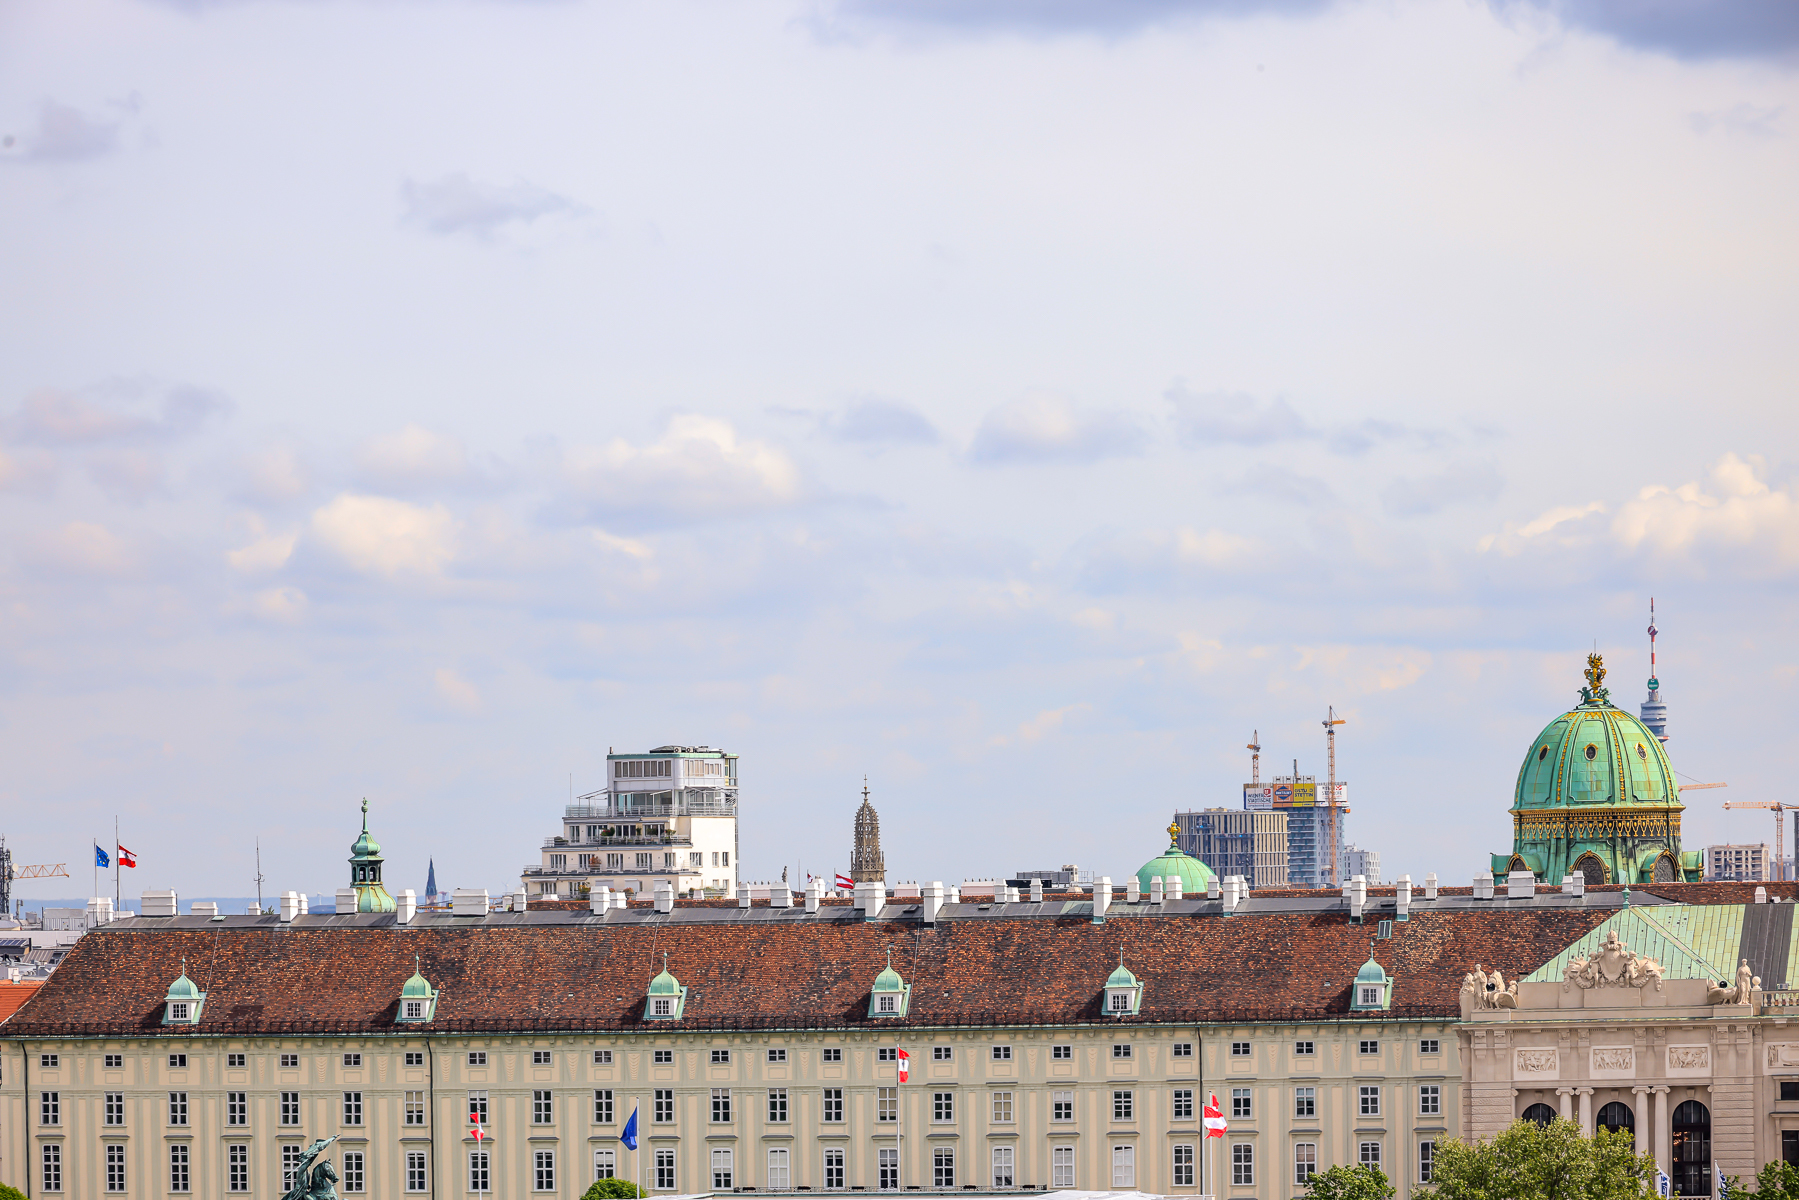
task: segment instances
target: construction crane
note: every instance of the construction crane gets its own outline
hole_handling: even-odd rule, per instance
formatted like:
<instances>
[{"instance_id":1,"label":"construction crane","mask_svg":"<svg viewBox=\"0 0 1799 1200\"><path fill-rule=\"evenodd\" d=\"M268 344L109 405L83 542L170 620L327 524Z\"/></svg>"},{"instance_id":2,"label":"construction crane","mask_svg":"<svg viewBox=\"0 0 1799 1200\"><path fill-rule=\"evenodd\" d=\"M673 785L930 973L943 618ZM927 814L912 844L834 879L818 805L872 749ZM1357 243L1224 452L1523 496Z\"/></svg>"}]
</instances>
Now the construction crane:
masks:
<instances>
[{"instance_id":1,"label":"construction crane","mask_svg":"<svg viewBox=\"0 0 1799 1200\"><path fill-rule=\"evenodd\" d=\"M1252 750L1252 785L1259 785L1259 752L1261 748L1259 741L1259 730L1252 730L1252 742L1245 747Z\"/></svg>"},{"instance_id":2,"label":"construction crane","mask_svg":"<svg viewBox=\"0 0 1799 1200\"><path fill-rule=\"evenodd\" d=\"M1784 812L1799 807L1781 802L1759 801L1728 802L1722 804L1723 809L1760 809L1773 811L1776 823L1776 840L1774 848L1774 861L1770 865L1775 880L1784 879ZM1727 786L1721 783L1710 784L1684 785L1681 790Z\"/></svg>"},{"instance_id":3,"label":"construction crane","mask_svg":"<svg viewBox=\"0 0 1799 1200\"><path fill-rule=\"evenodd\" d=\"M70 877L65 864L40 864L15 867L12 862L12 853L5 847L4 839L0 837L0 916L11 912L11 884L14 879L35 879L57 877Z\"/></svg>"},{"instance_id":4,"label":"construction crane","mask_svg":"<svg viewBox=\"0 0 1799 1200\"><path fill-rule=\"evenodd\" d=\"M1334 718L1334 707L1327 708L1327 719L1322 722L1327 734L1328 790L1328 841L1331 859L1331 885L1333 889L1340 886L1340 873L1338 867L1338 837L1337 814L1339 803L1335 771L1335 727L1347 723L1344 719Z\"/></svg>"}]
</instances>

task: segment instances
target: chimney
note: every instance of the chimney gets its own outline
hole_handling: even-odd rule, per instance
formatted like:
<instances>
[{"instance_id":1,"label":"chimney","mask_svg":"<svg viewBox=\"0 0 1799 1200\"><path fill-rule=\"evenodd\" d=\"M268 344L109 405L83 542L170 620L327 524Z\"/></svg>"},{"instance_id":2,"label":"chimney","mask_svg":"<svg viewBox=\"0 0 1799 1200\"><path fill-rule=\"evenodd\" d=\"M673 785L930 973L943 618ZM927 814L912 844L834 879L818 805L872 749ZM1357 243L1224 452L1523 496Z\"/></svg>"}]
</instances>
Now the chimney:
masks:
<instances>
[{"instance_id":1,"label":"chimney","mask_svg":"<svg viewBox=\"0 0 1799 1200\"><path fill-rule=\"evenodd\" d=\"M1221 884L1217 874L1213 874L1208 878L1207 889L1207 899L1221 899Z\"/></svg>"},{"instance_id":2,"label":"chimney","mask_svg":"<svg viewBox=\"0 0 1799 1200\"><path fill-rule=\"evenodd\" d=\"M207 901L198 901L192 903L190 907L190 915L211 918L217 916L219 907L217 902Z\"/></svg>"},{"instance_id":3,"label":"chimney","mask_svg":"<svg viewBox=\"0 0 1799 1200\"><path fill-rule=\"evenodd\" d=\"M113 918L113 903L111 898L103 897L97 897L88 899L87 906L86 926L90 928L109 923Z\"/></svg>"},{"instance_id":4,"label":"chimney","mask_svg":"<svg viewBox=\"0 0 1799 1200\"><path fill-rule=\"evenodd\" d=\"M339 915L352 914L357 911L357 894L355 888L339 888L335 894L334 914Z\"/></svg>"},{"instance_id":5,"label":"chimney","mask_svg":"<svg viewBox=\"0 0 1799 1200\"><path fill-rule=\"evenodd\" d=\"M1434 872L1429 872L1425 877L1425 900L1434 902L1438 897L1438 875Z\"/></svg>"},{"instance_id":6,"label":"chimney","mask_svg":"<svg viewBox=\"0 0 1799 1200\"><path fill-rule=\"evenodd\" d=\"M514 901L513 907L515 911L522 912L528 911L529 906L527 890L522 883L513 893Z\"/></svg>"},{"instance_id":7,"label":"chimney","mask_svg":"<svg viewBox=\"0 0 1799 1200\"><path fill-rule=\"evenodd\" d=\"M958 904L962 903L959 885L951 885L947 891L947 902L953 904Z\"/></svg>"},{"instance_id":8,"label":"chimney","mask_svg":"<svg viewBox=\"0 0 1799 1200\"><path fill-rule=\"evenodd\" d=\"M402 925L408 924L412 921L416 911L417 904L415 891L411 889L403 889L395 897L396 909L396 923Z\"/></svg>"},{"instance_id":9,"label":"chimney","mask_svg":"<svg viewBox=\"0 0 1799 1200\"><path fill-rule=\"evenodd\" d=\"M1584 873L1576 873L1571 876L1571 894L1576 897L1584 899L1586 880Z\"/></svg>"},{"instance_id":10,"label":"chimney","mask_svg":"<svg viewBox=\"0 0 1799 1200\"><path fill-rule=\"evenodd\" d=\"M1150 881L1149 902L1153 905L1159 905L1163 903L1164 897L1164 886L1162 876L1153 876Z\"/></svg>"},{"instance_id":11,"label":"chimney","mask_svg":"<svg viewBox=\"0 0 1799 1200\"><path fill-rule=\"evenodd\" d=\"M1350 894L1349 899L1350 915L1353 921L1361 922L1366 905L1367 891L1367 881L1365 875L1357 875L1351 878L1349 888Z\"/></svg>"},{"instance_id":12,"label":"chimney","mask_svg":"<svg viewBox=\"0 0 1799 1200\"><path fill-rule=\"evenodd\" d=\"M171 889L161 891L147 891L142 894L140 909L142 917L172 917L178 915L178 897L176 892Z\"/></svg>"},{"instance_id":13,"label":"chimney","mask_svg":"<svg viewBox=\"0 0 1799 1200\"><path fill-rule=\"evenodd\" d=\"M1764 904L1768 903L1768 896L1767 889L1763 886L1758 885L1754 894L1754 903L1759 904Z\"/></svg>"},{"instance_id":14,"label":"chimney","mask_svg":"<svg viewBox=\"0 0 1799 1200\"><path fill-rule=\"evenodd\" d=\"M739 909L749 909L751 906L751 890L747 887L737 887L737 897Z\"/></svg>"},{"instance_id":15,"label":"chimney","mask_svg":"<svg viewBox=\"0 0 1799 1200\"><path fill-rule=\"evenodd\" d=\"M486 889L476 889L456 888L452 893L452 914L459 917L468 916L485 917L489 911L489 895Z\"/></svg>"},{"instance_id":16,"label":"chimney","mask_svg":"<svg viewBox=\"0 0 1799 1200\"><path fill-rule=\"evenodd\" d=\"M299 911L300 915L309 915L309 894L302 890L299 894Z\"/></svg>"},{"instance_id":17,"label":"chimney","mask_svg":"<svg viewBox=\"0 0 1799 1200\"><path fill-rule=\"evenodd\" d=\"M1490 872L1484 871L1473 878L1473 899L1490 899L1494 898L1494 878Z\"/></svg>"},{"instance_id":18,"label":"chimney","mask_svg":"<svg viewBox=\"0 0 1799 1200\"><path fill-rule=\"evenodd\" d=\"M1183 899L1183 883L1178 875L1165 876L1164 891L1164 902L1177 901Z\"/></svg>"},{"instance_id":19,"label":"chimney","mask_svg":"<svg viewBox=\"0 0 1799 1200\"><path fill-rule=\"evenodd\" d=\"M1033 903L1042 903L1044 900L1044 881L1040 876L1032 879L1031 885L1030 898Z\"/></svg>"},{"instance_id":20,"label":"chimney","mask_svg":"<svg viewBox=\"0 0 1799 1200\"><path fill-rule=\"evenodd\" d=\"M286 891L280 894L279 905L279 921L284 922L291 922L301 913L300 895L293 891Z\"/></svg>"},{"instance_id":21,"label":"chimney","mask_svg":"<svg viewBox=\"0 0 1799 1200\"><path fill-rule=\"evenodd\" d=\"M945 901L945 890L941 881L932 881L921 890L921 914L924 924L933 925Z\"/></svg>"},{"instance_id":22,"label":"chimney","mask_svg":"<svg viewBox=\"0 0 1799 1200\"><path fill-rule=\"evenodd\" d=\"M1507 899L1529 899L1535 896L1535 874L1528 870L1513 870L1507 874Z\"/></svg>"},{"instance_id":23,"label":"chimney","mask_svg":"<svg viewBox=\"0 0 1799 1200\"><path fill-rule=\"evenodd\" d=\"M781 908L792 908L792 892L789 886L784 883L771 886L770 899L772 907Z\"/></svg>"},{"instance_id":24,"label":"chimney","mask_svg":"<svg viewBox=\"0 0 1799 1200\"><path fill-rule=\"evenodd\" d=\"M1142 891L1139 879L1134 875L1127 879L1126 888L1125 903L1136 904L1142 900Z\"/></svg>"},{"instance_id":25,"label":"chimney","mask_svg":"<svg viewBox=\"0 0 1799 1200\"><path fill-rule=\"evenodd\" d=\"M1101 877L1093 886L1093 923L1100 923L1104 921L1105 914L1110 905L1112 898L1112 885L1110 877Z\"/></svg>"},{"instance_id":26,"label":"chimney","mask_svg":"<svg viewBox=\"0 0 1799 1200\"><path fill-rule=\"evenodd\" d=\"M601 886L590 891L590 911L595 914L603 914L608 911L611 906L611 890L609 886Z\"/></svg>"},{"instance_id":27,"label":"chimney","mask_svg":"<svg viewBox=\"0 0 1799 1200\"><path fill-rule=\"evenodd\" d=\"M824 891L823 879L815 878L810 880L806 888L804 906L807 913L817 913L820 909Z\"/></svg>"},{"instance_id":28,"label":"chimney","mask_svg":"<svg viewBox=\"0 0 1799 1200\"><path fill-rule=\"evenodd\" d=\"M1411 902L1411 878L1409 874L1404 874L1399 878L1396 903L1396 920L1403 922L1409 921L1409 910Z\"/></svg>"},{"instance_id":29,"label":"chimney","mask_svg":"<svg viewBox=\"0 0 1799 1200\"><path fill-rule=\"evenodd\" d=\"M674 891L673 884L667 880L658 880L654 888L654 906L656 911L662 913L671 913L674 905Z\"/></svg>"}]
</instances>

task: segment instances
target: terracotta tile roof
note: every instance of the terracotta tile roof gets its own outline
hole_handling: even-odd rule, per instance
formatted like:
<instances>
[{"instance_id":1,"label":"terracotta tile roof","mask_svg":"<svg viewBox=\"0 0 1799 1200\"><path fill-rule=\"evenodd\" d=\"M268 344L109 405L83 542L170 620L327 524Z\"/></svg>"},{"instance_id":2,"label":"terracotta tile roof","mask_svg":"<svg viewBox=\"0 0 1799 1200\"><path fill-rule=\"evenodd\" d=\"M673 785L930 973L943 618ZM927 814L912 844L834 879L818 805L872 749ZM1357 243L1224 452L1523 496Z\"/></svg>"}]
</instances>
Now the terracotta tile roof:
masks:
<instances>
[{"instance_id":1,"label":"terracotta tile roof","mask_svg":"<svg viewBox=\"0 0 1799 1200\"><path fill-rule=\"evenodd\" d=\"M43 980L18 982L0 982L0 1023L6 1022L42 984Z\"/></svg>"},{"instance_id":2,"label":"terracotta tile roof","mask_svg":"<svg viewBox=\"0 0 1799 1200\"><path fill-rule=\"evenodd\" d=\"M862 921L850 915L721 921L645 914L618 923L560 913L394 925L391 918L323 918L330 926L253 922L227 927L157 927L141 919L91 932L7 1027L9 1036L161 1034L162 998L186 958L188 973L208 995L198 1033L391 1032L400 988L419 955L424 975L443 992L430 1030L640 1030L645 987L667 952L669 969L690 989L682 1028L856 1028L877 1024L866 1017L869 985L892 951L894 965L912 986L910 1025L1037 1025L1100 1020L1100 989L1120 957L1146 985L1141 1022L1183 1022L1347 1016L1350 981L1371 950L1397 981L1391 1016L1454 1017L1462 978L1476 961L1514 976L1527 973L1609 916L1605 910L1493 908L1418 913L1377 942L1375 924L1352 925L1342 911L1112 918L1098 925L1078 916L947 920L929 928L910 920Z\"/></svg>"}]
</instances>

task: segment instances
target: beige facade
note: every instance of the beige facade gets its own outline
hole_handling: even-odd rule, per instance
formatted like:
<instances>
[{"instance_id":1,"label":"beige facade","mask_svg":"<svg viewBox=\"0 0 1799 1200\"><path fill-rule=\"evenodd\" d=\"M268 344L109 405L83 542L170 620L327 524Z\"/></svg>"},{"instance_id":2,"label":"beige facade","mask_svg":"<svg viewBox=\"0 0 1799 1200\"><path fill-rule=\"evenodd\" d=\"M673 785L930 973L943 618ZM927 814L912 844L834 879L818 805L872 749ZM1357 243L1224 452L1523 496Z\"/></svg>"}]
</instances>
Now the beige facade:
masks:
<instances>
[{"instance_id":1,"label":"beige facade","mask_svg":"<svg viewBox=\"0 0 1799 1200\"><path fill-rule=\"evenodd\" d=\"M894 1065L880 1056L894 1041L882 1031L480 1036L33 1040L5 1044L0 1177L37 1195L280 1196L282 1160L318 1136L339 1136L331 1151L345 1196L472 1196L470 1154L489 1154L489 1191L579 1197L601 1167L666 1193L729 1190L1060 1187L1199 1193L1200 1117L1207 1092L1217 1092L1232 1129L1212 1144L1213 1193L1249 1198L1296 1194L1296 1154L1321 1170L1376 1151L1405 1197L1417 1183L1419 1145L1456 1126L1458 1066L1452 1023L1371 1020L1292 1025L906 1030L911 1073L893 1105ZM639 1151L625 1151L618 1136L634 1106L639 1112ZM485 1100L487 1140L474 1141L469 1116ZM897 1178L882 1175L883 1155L896 1156Z\"/></svg>"}]
</instances>

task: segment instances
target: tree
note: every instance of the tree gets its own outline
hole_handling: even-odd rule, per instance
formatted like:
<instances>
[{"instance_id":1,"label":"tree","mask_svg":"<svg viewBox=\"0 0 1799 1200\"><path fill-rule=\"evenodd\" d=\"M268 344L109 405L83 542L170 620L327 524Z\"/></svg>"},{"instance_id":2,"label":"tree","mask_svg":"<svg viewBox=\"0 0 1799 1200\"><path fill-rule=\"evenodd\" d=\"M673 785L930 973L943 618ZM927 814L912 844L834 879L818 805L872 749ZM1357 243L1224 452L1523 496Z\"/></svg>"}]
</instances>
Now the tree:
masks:
<instances>
[{"instance_id":1,"label":"tree","mask_svg":"<svg viewBox=\"0 0 1799 1200\"><path fill-rule=\"evenodd\" d=\"M596 1180L583 1195L582 1200L618 1200L618 1198L634 1198L642 1195L636 1185L630 1181L614 1177Z\"/></svg>"},{"instance_id":2,"label":"tree","mask_svg":"<svg viewBox=\"0 0 1799 1200\"><path fill-rule=\"evenodd\" d=\"M1583 1137L1576 1122L1559 1118L1544 1126L1520 1119L1490 1142L1468 1144L1453 1138L1436 1144L1430 1188L1417 1191L1418 1200L1640 1200L1657 1172L1651 1157L1635 1155L1633 1134L1624 1130L1599 1130L1592 1139Z\"/></svg>"},{"instance_id":3,"label":"tree","mask_svg":"<svg viewBox=\"0 0 1799 1200\"><path fill-rule=\"evenodd\" d=\"M1782 1161L1774 1161L1763 1165L1756 1178L1756 1190L1752 1193L1747 1192L1737 1177L1729 1177L1729 1193L1735 1197L1753 1196L1755 1200L1799 1200L1799 1168Z\"/></svg>"},{"instance_id":4,"label":"tree","mask_svg":"<svg viewBox=\"0 0 1799 1200\"><path fill-rule=\"evenodd\" d=\"M1352 1167L1340 1165L1311 1176L1307 1183L1306 1200L1391 1200L1396 1191L1379 1167L1363 1164Z\"/></svg>"},{"instance_id":5,"label":"tree","mask_svg":"<svg viewBox=\"0 0 1799 1200\"><path fill-rule=\"evenodd\" d=\"M0 1183L0 1200L26 1200L25 1194L21 1191L5 1183Z\"/></svg>"}]
</instances>

